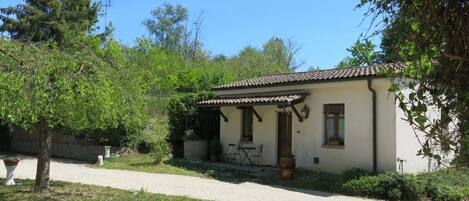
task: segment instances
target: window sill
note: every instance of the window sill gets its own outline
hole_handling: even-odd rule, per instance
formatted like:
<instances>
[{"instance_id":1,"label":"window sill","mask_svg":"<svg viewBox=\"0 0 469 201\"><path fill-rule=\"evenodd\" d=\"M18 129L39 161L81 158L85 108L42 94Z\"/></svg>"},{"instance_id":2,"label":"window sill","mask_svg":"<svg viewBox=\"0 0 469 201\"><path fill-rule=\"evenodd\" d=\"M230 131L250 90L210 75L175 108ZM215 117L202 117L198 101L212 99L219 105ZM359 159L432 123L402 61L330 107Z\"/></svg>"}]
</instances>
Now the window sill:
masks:
<instances>
[{"instance_id":1,"label":"window sill","mask_svg":"<svg viewBox=\"0 0 469 201\"><path fill-rule=\"evenodd\" d=\"M332 145L324 144L323 143L322 148L337 149L344 149L345 148L344 145Z\"/></svg>"}]
</instances>

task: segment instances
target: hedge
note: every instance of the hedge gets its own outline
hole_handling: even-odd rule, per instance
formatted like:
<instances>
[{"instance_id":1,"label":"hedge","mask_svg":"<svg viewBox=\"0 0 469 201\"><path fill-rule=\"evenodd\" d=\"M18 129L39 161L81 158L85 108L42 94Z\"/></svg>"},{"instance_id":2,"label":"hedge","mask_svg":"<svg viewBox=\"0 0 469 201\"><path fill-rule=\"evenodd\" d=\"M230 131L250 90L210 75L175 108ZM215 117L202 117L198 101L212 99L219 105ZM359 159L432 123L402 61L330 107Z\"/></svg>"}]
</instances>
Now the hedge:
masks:
<instances>
[{"instance_id":1,"label":"hedge","mask_svg":"<svg viewBox=\"0 0 469 201\"><path fill-rule=\"evenodd\" d=\"M430 173L416 175L408 174L400 174L396 172L388 172L375 175L370 175L363 171L352 170L344 172L342 189L344 193L352 195L384 199L389 200L423 200L427 199L435 201L456 201L469 200L469 176L469 170L442 170Z\"/></svg>"},{"instance_id":2,"label":"hedge","mask_svg":"<svg viewBox=\"0 0 469 201\"><path fill-rule=\"evenodd\" d=\"M211 108L200 107L196 107L197 102L214 97L214 94L207 92L203 92L199 93L190 93L176 94L171 97L169 101L167 110L169 123L169 141L173 148L173 155L176 157L183 157L183 138L187 129L193 129L196 136L201 139L210 140L215 137L219 137L220 117L218 113Z\"/></svg>"}]
</instances>

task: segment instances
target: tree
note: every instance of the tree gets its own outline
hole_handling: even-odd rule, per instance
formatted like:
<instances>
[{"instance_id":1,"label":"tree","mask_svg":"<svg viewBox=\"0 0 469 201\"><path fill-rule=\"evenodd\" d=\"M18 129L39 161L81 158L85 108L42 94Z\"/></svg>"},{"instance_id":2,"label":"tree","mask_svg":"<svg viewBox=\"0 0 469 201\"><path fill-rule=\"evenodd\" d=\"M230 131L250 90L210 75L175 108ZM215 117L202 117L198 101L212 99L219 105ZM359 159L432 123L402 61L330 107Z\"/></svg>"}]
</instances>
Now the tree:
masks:
<instances>
[{"instance_id":1,"label":"tree","mask_svg":"<svg viewBox=\"0 0 469 201\"><path fill-rule=\"evenodd\" d=\"M126 65L112 64L105 61L100 56L112 55L112 50L93 51L85 48L80 51L68 51L56 49L51 49L49 44L29 44L1 38L0 45L0 81L0 119L38 133L39 137L38 163L37 167L35 189L37 191L43 191L48 189L50 165L51 138L53 129L64 127L79 130L93 128L100 128L117 127L120 123L125 125L144 121L145 116L143 102L144 85L133 69L126 69ZM106 47L112 48L112 44Z\"/></svg>"},{"instance_id":2,"label":"tree","mask_svg":"<svg viewBox=\"0 0 469 201\"><path fill-rule=\"evenodd\" d=\"M155 43L160 47L167 50L175 52L186 58L195 59L197 53L201 51L200 35L202 22L203 22L201 14L194 23L192 29L188 27L188 21L189 17L187 8L186 8L181 5L174 5L166 3L162 6L157 8L151 12L152 18L147 19L142 23L146 26L149 33Z\"/></svg>"},{"instance_id":3,"label":"tree","mask_svg":"<svg viewBox=\"0 0 469 201\"><path fill-rule=\"evenodd\" d=\"M382 29L387 30L391 33L398 27L404 27L405 31L400 32L393 47L399 47L399 58L405 60L407 65L405 70L394 72L387 72L397 80L412 80L403 84L410 90L408 97L397 90L404 82L397 82L389 89L395 93L400 107L404 112L407 121L416 129L424 133L424 137L419 154L433 158L440 162L448 152L452 152L456 157L453 162L457 165L469 166L469 86L466 82L469 78L469 31L468 27L469 11L468 1L421 0L415 1L389 0L364 0L359 6L370 6L367 14L375 19L384 19L378 23L383 25ZM441 112L441 118L435 119L427 115L430 108L438 108ZM398 52L394 50L390 52Z\"/></svg>"},{"instance_id":4,"label":"tree","mask_svg":"<svg viewBox=\"0 0 469 201\"><path fill-rule=\"evenodd\" d=\"M375 64L380 62L380 57L381 55L377 52L375 50L376 46L370 41L366 39L362 41L358 40L357 40L354 45L349 48L345 49L352 54L351 55L350 57L347 57L342 60L337 64L336 68L344 68L361 66L365 67L370 65Z\"/></svg>"},{"instance_id":5,"label":"tree","mask_svg":"<svg viewBox=\"0 0 469 201\"><path fill-rule=\"evenodd\" d=\"M20 4L14 7L0 8L0 19L2 23L0 26L0 32L7 32L12 39L35 42L52 40L57 42L61 45L73 38L77 35L91 31L97 20L97 15L100 8L98 3L92 3L91 0L26 0L24 4Z\"/></svg>"},{"instance_id":6,"label":"tree","mask_svg":"<svg viewBox=\"0 0 469 201\"><path fill-rule=\"evenodd\" d=\"M291 40L287 40L287 42L285 42L281 39L276 37L273 37L267 41L263 46L263 53L271 59L276 65L281 66L287 66L293 70L299 67L305 63L298 63L296 60L296 56L300 49L296 43L295 43Z\"/></svg>"}]
</instances>

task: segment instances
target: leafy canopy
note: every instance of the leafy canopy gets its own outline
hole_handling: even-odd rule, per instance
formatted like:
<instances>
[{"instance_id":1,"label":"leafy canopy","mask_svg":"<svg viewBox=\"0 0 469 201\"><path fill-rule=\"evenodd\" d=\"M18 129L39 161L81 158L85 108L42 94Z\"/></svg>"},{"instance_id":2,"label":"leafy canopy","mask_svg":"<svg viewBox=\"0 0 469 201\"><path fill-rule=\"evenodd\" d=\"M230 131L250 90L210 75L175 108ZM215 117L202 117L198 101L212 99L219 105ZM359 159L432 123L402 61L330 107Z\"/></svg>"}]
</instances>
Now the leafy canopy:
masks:
<instances>
[{"instance_id":1,"label":"leafy canopy","mask_svg":"<svg viewBox=\"0 0 469 201\"><path fill-rule=\"evenodd\" d=\"M75 129L115 127L119 124L143 121L145 117L142 103L144 88L138 76L123 65L113 65L100 58L106 56L102 53L113 51L96 52L91 49L85 49L81 51L66 51L55 49L50 49L48 44L28 44L1 38L0 43L0 89L0 118L25 128L29 128L35 125L41 119L46 119L50 127L62 126Z\"/></svg>"},{"instance_id":2,"label":"leafy canopy","mask_svg":"<svg viewBox=\"0 0 469 201\"><path fill-rule=\"evenodd\" d=\"M342 60L337 64L336 68L345 68L361 66L364 67L374 64L379 63L380 61L381 55L376 50L375 52L376 47L370 40L366 39L362 41L358 40L357 40L355 44L349 48L345 49L352 54L350 55L352 56L347 57Z\"/></svg>"},{"instance_id":3,"label":"leafy canopy","mask_svg":"<svg viewBox=\"0 0 469 201\"><path fill-rule=\"evenodd\" d=\"M97 20L97 16L100 9L99 4L90 0L26 0L24 4L19 4L14 7L0 8L0 32L7 32L12 39L35 42L52 40L62 44L72 40L77 35L91 31Z\"/></svg>"},{"instance_id":4,"label":"leafy canopy","mask_svg":"<svg viewBox=\"0 0 469 201\"><path fill-rule=\"evenodd\" d=\"M422 0L415 1L395 0L362 0L360 6L369 6L368 14L375 19L383 19L376 25L382 25L384 30L386 40L394 41L392 46L386 41L384 50L392 53L388 59L407 61L407 67L403 72L388 72L398 80L413 80L409 82L396 82L390 90L398 93L397 95L400 107L404 112L409 123L426 135L421 141L422 147L420 154L431 157L441 162L449 151L457 157L454 161L457 165L469 165L469 86L467 82L469 75L469 5L468 1ZM433 118L427 114L433 107L441 110L441 118ZM408 88L409 95L398 92L398 88Z\"/></svg>"}]
</instances>

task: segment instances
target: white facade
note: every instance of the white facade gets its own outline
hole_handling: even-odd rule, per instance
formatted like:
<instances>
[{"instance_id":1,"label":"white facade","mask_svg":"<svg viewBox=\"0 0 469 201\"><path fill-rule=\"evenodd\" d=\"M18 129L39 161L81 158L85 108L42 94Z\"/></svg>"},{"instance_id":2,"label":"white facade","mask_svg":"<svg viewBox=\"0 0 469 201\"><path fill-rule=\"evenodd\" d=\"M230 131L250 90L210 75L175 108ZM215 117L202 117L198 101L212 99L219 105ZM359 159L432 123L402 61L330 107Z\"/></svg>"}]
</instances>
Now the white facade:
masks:
<instances>
[{"instance_id":1,"label":"white facade","mask_svg":"<svg viewBox=\"0 0 469 201\"><path fill-rule=\"evenodd\" d=\"M310 108L310 116L300 123L296 115L292 114L292 152L295 156L298 169L302 168L327 172L338 173L351 168L358 168L372 170L373 166L372 95L367 86L367 80L355 80L353 81L341 81L311 84L304 84L274 87L221 90L215 92L221 96L244 95L257 95L301 90L310 93L303 102L294 106L299 110L306 105ZM388 92L391 81L387 79L373 79L371 87L377 91L376 117L377 121L377 169L381 171L398 170L398 158L406 160L404 167L404 172L422 172L428 170L428 160L416 155L420 146L412 128L401 119L402 114L396 104L394 95ZM277 130L277 113L284 110L274 105L254 106L254 108L262 118L263 122L259 122L255 117L253 121L253 144L260 144L264 145L263 156L263 165L276 165L278 149L277 141L278 137ZM324 104L336 104L338 103L344 104L345 108L344 114L345 128L344 146L330 146L324 145L325 132L324 127ZM241 137L241 110L233 106L224 106L220 109L228 119L228 123L221 119L220 126L220 140L225 149L228 144L238 144ZM319 158L319 163L314 163L314 157ZM286 109L291 111L291 107Z\"/></svg>"}]
</instances>

